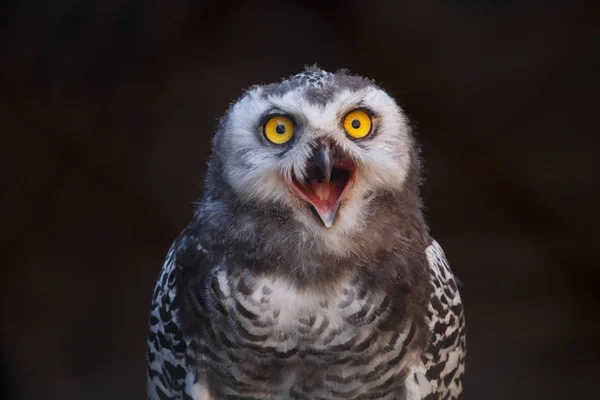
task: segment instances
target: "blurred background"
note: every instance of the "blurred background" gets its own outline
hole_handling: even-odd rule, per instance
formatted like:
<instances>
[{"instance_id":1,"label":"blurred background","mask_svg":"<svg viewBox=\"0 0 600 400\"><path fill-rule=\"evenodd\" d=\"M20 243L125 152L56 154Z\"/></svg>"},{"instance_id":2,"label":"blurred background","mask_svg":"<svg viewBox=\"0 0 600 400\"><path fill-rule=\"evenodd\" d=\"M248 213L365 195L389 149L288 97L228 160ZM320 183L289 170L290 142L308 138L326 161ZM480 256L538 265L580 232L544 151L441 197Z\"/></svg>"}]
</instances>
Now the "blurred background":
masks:
<instances>
[{"instance_id":1,"label":"blurred background","mask_svg":"<svg viewBox=\"0 0 600 400\"><path fill-rule=\"evenodd\" d=\"M600 170L597 160L599 144L599 14L593 1L476 0L366 1L184 1L128 0L96 2L68 0L40 1L6 0L0 4L0 121L2 261L2 333L0 347L3 399L143 399L145 391L145 341L151 291L169 245L191 217L194 201L201 196L201 182L216 121L248 85L279 80L315 63L328 70L346 69L376 79L404 106L422 143L426 169L423 190L427 217L460 280L467 313L469 350L465 400L592 398L600 376L600 263L598 258Z\"/></svg>"}]
</instances>

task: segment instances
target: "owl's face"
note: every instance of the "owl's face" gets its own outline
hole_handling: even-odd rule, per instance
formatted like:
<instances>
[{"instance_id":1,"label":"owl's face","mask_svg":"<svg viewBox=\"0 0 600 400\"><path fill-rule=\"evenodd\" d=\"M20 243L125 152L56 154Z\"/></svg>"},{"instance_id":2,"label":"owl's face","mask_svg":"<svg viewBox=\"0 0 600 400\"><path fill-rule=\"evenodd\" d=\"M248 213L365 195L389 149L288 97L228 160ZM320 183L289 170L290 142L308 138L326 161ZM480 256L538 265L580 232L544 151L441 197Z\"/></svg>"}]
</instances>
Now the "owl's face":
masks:
<instances>
[{"instance_id":1,"label":"owl's face","mask_svg":"<svg viewBox=\"0 0 600 400\"><path fill-rule=\"evenodd\" d=\"M405 115L393 99L384 91L368 80L341 72L334 74L312 68L279 84L252 87L231 107L215 139L215 150L222 158L223 176L239 198L251 200L266 207L282 207L291 211L294 218L311 231L328 235L359 230L369 222L369 203L379 191L401 191L410 166L413 142Z\"/></svg>"}]
</instances>

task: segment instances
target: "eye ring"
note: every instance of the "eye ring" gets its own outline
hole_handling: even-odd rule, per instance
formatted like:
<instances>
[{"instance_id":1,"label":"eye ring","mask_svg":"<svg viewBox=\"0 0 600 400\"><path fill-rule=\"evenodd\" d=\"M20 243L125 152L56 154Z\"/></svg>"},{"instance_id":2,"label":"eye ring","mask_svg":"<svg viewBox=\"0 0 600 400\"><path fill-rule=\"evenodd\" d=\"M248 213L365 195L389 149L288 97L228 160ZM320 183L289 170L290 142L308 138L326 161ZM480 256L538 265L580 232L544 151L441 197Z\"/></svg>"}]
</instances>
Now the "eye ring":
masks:
<instances>
[{"instance_id":1,"label":"eye ring","mask_svg":"<svg viewBox=\"0 0 600 400\"><path fill-rule=\"evenodd\" d=\"M273 115L265 123L263 127L263 133L266 139L273 144L280 145L284 144L290 141L294 135L295 127L293 121L288 117L284 115Z\"/></svg>"},{"instance_id":2,"label":"eye ring","mask_svg":"<svg viewBox=\"0 0 600 400\"><path fill-rule=\"evenodd\" d=\"M347 135L355 139L361 139L367 137L371 133L373 124L371 115L366 111L361 109L357 109L350 112L344 117L343 124L344 129Z\"/></svg>"}]
</instances>

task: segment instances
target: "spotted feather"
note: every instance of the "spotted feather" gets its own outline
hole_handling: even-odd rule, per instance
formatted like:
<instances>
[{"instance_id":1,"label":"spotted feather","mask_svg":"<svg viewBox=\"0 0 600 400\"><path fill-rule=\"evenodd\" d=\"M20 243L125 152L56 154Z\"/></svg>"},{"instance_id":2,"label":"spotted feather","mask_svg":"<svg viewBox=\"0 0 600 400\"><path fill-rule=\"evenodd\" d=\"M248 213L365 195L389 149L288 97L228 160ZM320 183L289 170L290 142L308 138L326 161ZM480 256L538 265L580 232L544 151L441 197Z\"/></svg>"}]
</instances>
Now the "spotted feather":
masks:
<instances>
[{"instance_id":1,"label":"spotted feather","mask_svg":"<svg viewBox=\"0 0 600 400\"><path fill-rule=\"evenodd\" d=\"M427 315L430 331L430 344L421 357L423 365L415 375L415 379L420 382L422 398L430 400L436 399L455 400L459 398L463 388L463 377L465 368L466 346L466 330L464 310L456 281L441 246L434 239L426 252L429 266L430 279L433 289Z\"/></svg>"}]
</instances>

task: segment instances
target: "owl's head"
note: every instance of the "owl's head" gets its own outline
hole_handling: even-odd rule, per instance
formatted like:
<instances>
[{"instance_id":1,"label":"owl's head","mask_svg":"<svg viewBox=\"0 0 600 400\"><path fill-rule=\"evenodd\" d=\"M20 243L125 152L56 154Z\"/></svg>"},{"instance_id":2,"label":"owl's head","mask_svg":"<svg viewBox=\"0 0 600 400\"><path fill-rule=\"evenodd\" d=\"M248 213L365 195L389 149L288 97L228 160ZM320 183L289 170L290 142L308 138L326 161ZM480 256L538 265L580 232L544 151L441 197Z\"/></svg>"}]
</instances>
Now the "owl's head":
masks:
<instances>
[{"instance_id":1,"label":"owl's head","mask_svg":"<svg viewBox=\"0 0 600 400\"><path fill-rule=\"evenodd\" d=\"M368 205L381 193L392 194L402 192L411 168L415 168L414 143L406 117L393 98L371 81L345 72L330 73L311 66L303 72L279 83L253 86L231 106L214 140L212 167L218 169L220 178L239 201L285 212L309 231L323 235L340 234L358 231L368 225L372 208Z\"/></svg>"}]
</instances>

